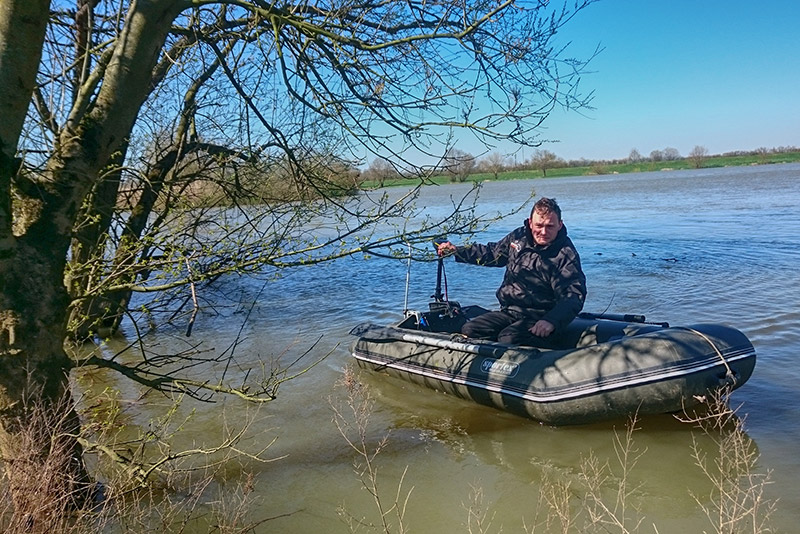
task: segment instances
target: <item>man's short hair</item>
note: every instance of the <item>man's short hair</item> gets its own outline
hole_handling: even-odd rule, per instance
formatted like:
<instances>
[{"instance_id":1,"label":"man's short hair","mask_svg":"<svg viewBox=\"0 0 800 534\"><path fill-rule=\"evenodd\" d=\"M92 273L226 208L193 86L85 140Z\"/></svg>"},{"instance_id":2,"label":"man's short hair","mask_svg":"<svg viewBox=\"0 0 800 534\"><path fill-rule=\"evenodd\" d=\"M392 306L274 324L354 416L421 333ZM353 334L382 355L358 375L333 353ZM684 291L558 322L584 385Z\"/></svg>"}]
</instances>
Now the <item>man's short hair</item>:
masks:
<instances>
[{"instance_id":1,"label":"man's short hair","mask_svg":"<svg viewBox=\"0 0 800 534\"><path fill-rule=\"evenodd\" d=\"M535 203L531 211L531 218L536 211L541 214L554 213L556 214L559 221L562 219L561 209L554 198L542 197Z\"/></svg>"}]
</instances>

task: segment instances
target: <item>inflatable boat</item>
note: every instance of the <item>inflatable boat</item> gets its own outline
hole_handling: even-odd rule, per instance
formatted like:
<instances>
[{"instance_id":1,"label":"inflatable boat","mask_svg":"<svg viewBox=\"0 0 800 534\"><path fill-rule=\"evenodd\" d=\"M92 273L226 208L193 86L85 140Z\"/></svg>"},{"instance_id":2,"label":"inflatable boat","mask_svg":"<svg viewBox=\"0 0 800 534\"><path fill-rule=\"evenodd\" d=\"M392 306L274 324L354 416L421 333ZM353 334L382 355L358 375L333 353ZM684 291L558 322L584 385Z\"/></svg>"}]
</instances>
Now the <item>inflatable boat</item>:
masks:
<instances>
[{"instance_id":1,"label":"inflatable boat","mask_svg":"<svg viewBox=\"0 0 800 534\"><path fill-rule=\"evenodd\" d=\"M732 390L744 384L752 374L757 354L748 338L737 329L717 324L698 324L687 326L671 326L666 323L650 323L642 315L608 315L583 313L571 323L559 338L557 346L549 348L517 346L467 338L459 333L463 323L488 311L480 306L462 306L436 298L425 312L407 312L399 323L389 326L362 323L350 332L358 338L351 352L361 368L385 373L463 398L553 425L582 424L637 415L678 412L696 405L707 396L723 389Z\"/></svg>"}]
</instances>

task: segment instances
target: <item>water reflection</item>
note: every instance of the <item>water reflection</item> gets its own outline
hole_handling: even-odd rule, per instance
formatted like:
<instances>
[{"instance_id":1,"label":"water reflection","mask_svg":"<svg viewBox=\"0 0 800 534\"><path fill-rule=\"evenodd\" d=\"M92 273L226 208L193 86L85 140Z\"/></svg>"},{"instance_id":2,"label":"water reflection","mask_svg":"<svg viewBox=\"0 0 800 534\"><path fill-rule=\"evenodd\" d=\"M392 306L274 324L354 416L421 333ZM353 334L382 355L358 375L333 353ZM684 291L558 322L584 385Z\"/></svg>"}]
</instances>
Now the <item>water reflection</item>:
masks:
<instances>
[{"instance_id":1,"label":"water reflection","mask_svg":"<svg viewBox=\"0 0 800 534\"><path fill-rule=\"evenodd\" d=\"M363 377L392 410L393 431L403 437L398 447L418 448L414 441L422 442L426 454L446 455L457 479L464 481L463 470L476 469L473 484L484 486L495 476L501 477L503 486L513 485L521 491L513 499L514 505L495 502L496 509L510 525L522 520L530 526L540 492L548 492L553 480L569 485L571 494L578 502L589 499L587 479L591 479L597 466L605 465L602 486L596 489L609 506L614 507L617 489L624 483L628 489L627 506L658 524L659 532L673 532L690 517L691 531L696 531L704 518L697 512L699 505L713 507L718 494L717 483L698 467L698 458L703 458L712 476L718 476L714 466L720 452L720 441L735 429L738 419L734 416L724 428L701 429L684 418L706 417L705 413L682 415L683 421L672 415L651 416L636 421L630 444L625 446L630 421L617 421L577 427L550 427L470 404L465 401L442 394L415 404L413 413L393 399L414 397L425 393L397 380L377 381ZM755 442L745 433L741 433L743 449L729 454L741 454L746 448L753 456L758 454ZM519 502L527 502L529 506L520 508Z\"/></svg>"}]
</instances>

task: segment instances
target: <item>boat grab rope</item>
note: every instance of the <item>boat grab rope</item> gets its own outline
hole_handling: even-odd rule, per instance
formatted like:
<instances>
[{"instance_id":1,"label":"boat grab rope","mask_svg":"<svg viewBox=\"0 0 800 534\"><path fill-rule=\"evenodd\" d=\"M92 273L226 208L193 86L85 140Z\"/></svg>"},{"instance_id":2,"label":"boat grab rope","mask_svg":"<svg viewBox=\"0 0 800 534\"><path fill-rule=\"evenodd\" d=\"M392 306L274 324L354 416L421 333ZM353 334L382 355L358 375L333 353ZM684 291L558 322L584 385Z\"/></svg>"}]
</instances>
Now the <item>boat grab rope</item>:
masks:
<instances>
[{"instance_id":1,"label":"boat grab rope","mask_svg":"<svg viewBox=\"0 0 800 534\"><path fill-rule=\"evenodd\" d=\"M673 327L674 328L688 331L697 335L706 341L713 349L722 362L726 370L725 381L732 386L737 382L736 373L731 368L718 346L706 335L702 332L690 327L681 326Z\"/></svg>"}]
</instances>

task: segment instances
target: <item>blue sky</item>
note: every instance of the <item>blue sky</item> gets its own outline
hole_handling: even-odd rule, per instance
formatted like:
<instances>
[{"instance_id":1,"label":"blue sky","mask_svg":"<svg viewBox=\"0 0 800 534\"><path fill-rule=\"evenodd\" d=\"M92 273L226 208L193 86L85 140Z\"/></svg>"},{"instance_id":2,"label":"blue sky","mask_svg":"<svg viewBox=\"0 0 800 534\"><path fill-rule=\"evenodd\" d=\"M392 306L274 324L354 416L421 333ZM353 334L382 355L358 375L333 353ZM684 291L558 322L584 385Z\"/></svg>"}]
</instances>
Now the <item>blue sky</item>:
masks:
<instances>
[{"instance_id":1,"label":"blue sky","mask_svg":"<svg viewBox=\"0 0 800 534\"><path fill-rule=\"evenodd\" d=\"M593 109L579 114L556 109L546 121L543 138L560 140L541 146L565 159L625 159L635 147L644 156L657 149L675 148L685 157L696 144L706 147L712 154L763 147L800 146L800 1L796 0L693 0L602 0L586 8L564 27L559 42L570 42L569 55L586 58L598 44L605 49L592 63L581 83L585 90L595 90Z\"/></svg>"}]
</instances>

